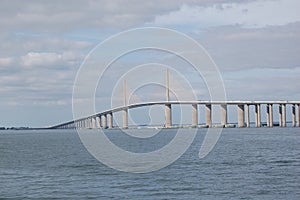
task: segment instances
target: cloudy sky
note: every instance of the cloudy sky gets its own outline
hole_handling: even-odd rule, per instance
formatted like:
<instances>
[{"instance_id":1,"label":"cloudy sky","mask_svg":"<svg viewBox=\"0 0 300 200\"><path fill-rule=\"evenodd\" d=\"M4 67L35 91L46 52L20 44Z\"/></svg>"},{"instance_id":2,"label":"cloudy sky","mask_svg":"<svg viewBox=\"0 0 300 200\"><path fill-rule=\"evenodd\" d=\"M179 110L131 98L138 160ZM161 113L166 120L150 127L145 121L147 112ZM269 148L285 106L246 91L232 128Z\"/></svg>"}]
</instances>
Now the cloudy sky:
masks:
<instances>
[{"instance_id":1,"label":"cloudy sky","mask_svg":"<svg viewBox=\"0 0 300 200\"><path fill-rule=\"evenodd\" d=\"M224 82L228 99L233 100L300 100L299 82L300 78L300 1L294 0L178 0L143 1L135 0L112 0L36 1L30 0L26 1L2 0L0 4L0 87L0 126L47 126L72 119L72 90L77 71L87 54L100 42L112 35L128 29L151 26L169 28L185 33L203 45L220 69Z\"/></svg>"}]
</instances>

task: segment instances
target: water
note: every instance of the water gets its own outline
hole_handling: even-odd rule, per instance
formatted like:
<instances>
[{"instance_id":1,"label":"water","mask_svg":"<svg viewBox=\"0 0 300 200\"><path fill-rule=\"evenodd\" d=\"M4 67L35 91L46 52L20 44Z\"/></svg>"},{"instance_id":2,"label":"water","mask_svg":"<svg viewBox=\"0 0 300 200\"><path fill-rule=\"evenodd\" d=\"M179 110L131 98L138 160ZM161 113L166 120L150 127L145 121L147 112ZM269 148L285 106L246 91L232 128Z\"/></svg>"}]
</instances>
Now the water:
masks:
<instances>
[{"instance_id":1,"label":"water","mask_svg":"<svg viewBox=\"0 0 300 200\"><path fill-rule=\"evenodd\" d=\"M116 171L107 167L96 160L88 153L82 145L75 131L71 130L33 131L0 131L0 198L32 198L85 199L89 198L100 199L300 199L300 137L299 128L261 128L239 129L224 129L219 141L211 153L206 158L199 160L198 154L206 129L199 129L193 144L179 160L167 167L155 172L144 174L133 174ZM118 145L131 150L144 148L145 151L153 151L153 145L158 148L166 144L174 135L174 130L165 130L160 134L152 139L151 143L147 143L143 140L133 140L117 130L107 131L113 141L120 143Z\"/></svg>"}]
</instances>

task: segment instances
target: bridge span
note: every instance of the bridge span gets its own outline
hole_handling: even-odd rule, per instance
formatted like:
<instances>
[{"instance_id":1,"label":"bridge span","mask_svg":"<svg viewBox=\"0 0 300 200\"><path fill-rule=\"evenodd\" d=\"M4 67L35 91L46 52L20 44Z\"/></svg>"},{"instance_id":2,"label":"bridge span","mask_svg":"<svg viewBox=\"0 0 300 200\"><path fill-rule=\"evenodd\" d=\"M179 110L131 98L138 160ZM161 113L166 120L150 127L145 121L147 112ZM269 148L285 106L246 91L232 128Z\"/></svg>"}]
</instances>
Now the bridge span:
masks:
<instances>
[{"instance_id":1,"label":"bridge span","mask_svg":"<svg viewBox=\"0 0 300 200\"><path fill-rule=\"evenodd\" d=\"M262 112L262 106L266 106L266 127L274 127L273 117L274 115L274 105L278 105L278 116L279 122L278 126L283 127L287 127L287 106L291 107L292 127L300 127L300 101L208 101L199 100L195 101L166 101L148 102L132 104L118 107L78 119L67 122L50 127L48 128L54 129L89 128L124 128L124 129L128 128L128 111L131 109L148 106L159 105L165 106L165 121L162 126L166 128L172 128L172 105L191 105L192 114L190 127L199 128L198 112L200 104L205 106L205 127L213 127L214 122L212 120L212 105L218 105L221 112L221 121L218 127L227 127L228 125L227 119L228 115L227 108L229 104L237 107L237 127L241 128L244 127L250 127L250 108L254 106L255 118L255 127L261 127L264 125L261 120ZM115 126L113 117L116 112L123 112L122 123L122 127Z\"/></svg>"}]
</instances>

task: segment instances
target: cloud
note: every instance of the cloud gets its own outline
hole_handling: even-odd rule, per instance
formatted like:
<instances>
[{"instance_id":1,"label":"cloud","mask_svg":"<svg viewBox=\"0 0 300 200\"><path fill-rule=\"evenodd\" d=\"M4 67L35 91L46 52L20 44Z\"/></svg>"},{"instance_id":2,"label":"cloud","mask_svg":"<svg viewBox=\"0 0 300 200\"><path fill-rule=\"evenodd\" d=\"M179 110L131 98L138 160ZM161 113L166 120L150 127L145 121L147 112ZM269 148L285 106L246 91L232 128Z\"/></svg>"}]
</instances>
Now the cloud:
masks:
<instances>
[{"instance_id":1,"label":"cloud","mask_svg":"<svg viewBox=\"0 0 300 200\"><path fill-rule=\"evenodd\" d=\"M258 68L254 68L246 70L240 71L233 71L224 73L223 76L225 80L226 90L227 94L230 99L251 100L299 100L300 97L298 85L293 83L298 83L300 75L300 67L297 67L293 69L280 69Z\"/></svg>"},{"instance_id":2,"label":"cloud","mask_svg":"<svg viewBox=\"0 0 300 200\"><path fill-rule=\"evenodd\" d=\"M29 1L3 0L0 7L0 23L1 25L0 30L5 31L10 30L26 30L47 33L57 33L62 34L69 31L79 30L83 28L100 30L104 28L107 29L121 29L139 26L143 26L147 22L153 21L157 15L163 15L172 11L176 12L184 4L192 6L210 6L219 3L233 2L242 3L248 2L250 1L234 0L204 0L200 1L192 0L172 0L148 1L132 0L128 1L120 0L103 0L99 1L89 0L76 0L69 2L54 0L49 2L33 0Z\"/></svg>"},{"instance_id":3,"label":"cloud","mask_svg":"<svg viewBox=\"0 0 300 200\"><path fill-rule=\"evenodd\" d=\"M28 52L27 54L21 57L20 65L26 68L27 69L31 69L35 67L51 68L62 69L67 67L71 65L71 66L77 63L78 58L82 58L79 56L72 52L57 53L53 52Z\"/></svg>"},{"instance_id":4,"label":"cloud","mask_svg":"<svg viewBox=\"0 0 300 200\"><path fill-rule=\"evenodd\" d=\"M238 25L245 28L260 28L268 26L280 26L300 21L300 17L299 12L300 2L296 0L285 0L273 1L270 0L266 1L256 1L242 4L234 3L223 3L205 7L200 6L182 5L180 9L169 13L157 16L152 24L162 26L174 26L179 25L199 27L204 28L221 26Z\"/></svg>"},{"instance_id":5,"label":"cloud","mask_svg":"<svg viewBox=\"0 0 300 200\"><path fill-rule=\"evenodd\" d=\"M45 68L38 68L34 70L30 69L24 70L20 70L16 73L5 74L1 74L0 83L0 92L2 95L0 101L2 106L13 105L33 105L33 103L36 105L53 105L57 103L59 106L63 102L71 103L71 96L73 81L73 77L75 77L76 71L68 70L53 70Z\"/></svg>"},{"instance_id":6,"label":"cloud","mask_svg":"<svg viewBox=\"0 0 300 200\"><path fill-rule=\"evenodd\" d=\"M40 67L47 65L61 65L62 57L62 55L55 53L42 53L30 52L26 55L21 57L21 61L23 65L24 66L30 68L37 66L41 66Z\"/></svg>"},{"instance_id":7,"label":"cloud","mask_svg":"<svg viewBox=\"0 0 300 200\"><path fill-rule=\"evenodd\" d=\"M84 28L93 28L98 29L103 27L107 28L111 27L116 28L134 26L143 24L145 20L149 20L153 18L156 13L161 13L166 10L175 9L179 7L178 3L170 4L170 1L161 1L159 8L154 1L143 2L142 4L138 1L125 2L120 0L112 1L107 0L97 1L88 0L90 1L76 0L66 6L66 2L56 1L47 2L33 1L21 2L23 1L7 1L1 2L2 7L0 23L5 27L12 28L16 27L24 29L48 32L52 32L62 33L62 32Z\"/></svg>"},{"instance_id":8,"label":"cloud","mask_svg":"<svg viewBox=\"0 0 300 200\"><path fill-rule=\"evenodd\" d=\"M201 42L221 69L222 71L235 70L246 70L250 68L255 68L259 67L275 69L276 68L294 68L300 66L300 59L298 55L300 51L300 22L283 26L279 26L254 29L242 29L244 28L234 26L230 27L224 27L193 35L197 40Z\"/></svg>"},{"instance_id":9,"label":"cloud","mask_svg":"<svg viewBox=\"0 0 300 200\"><path fill-rule=\"evenodd\" d=\"M3 57L5 58L0 58L0 69L3 67L10 66L13 62L13 58L9 57Z\"/></svg>"}]
</instances>

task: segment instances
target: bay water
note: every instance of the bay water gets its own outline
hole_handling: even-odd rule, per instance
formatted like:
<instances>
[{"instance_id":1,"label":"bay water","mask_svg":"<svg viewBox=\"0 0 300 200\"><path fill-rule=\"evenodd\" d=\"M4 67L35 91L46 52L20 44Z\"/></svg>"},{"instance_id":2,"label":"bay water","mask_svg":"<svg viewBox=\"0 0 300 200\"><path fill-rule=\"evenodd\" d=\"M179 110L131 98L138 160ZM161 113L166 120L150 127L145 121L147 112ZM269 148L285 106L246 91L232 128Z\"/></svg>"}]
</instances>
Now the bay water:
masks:
<instances>
[{"instance_id":1,"label":"bay water","mask_svg":"<svg viewBox=\"0 0 300 200\"><path fill-rule=\"evenodd\" d=\"M136 174L117 171L106 166L90 155L81 142L75 130L6 130L0 132L0 199L10 198L17 199L162 199L300 199L300 128L229 128L223 130L221 137L209 155L202 159L198 157L200 147L207 130L198 128L195 140L188 150L174 163L160 170L149 173ZM166 145L176 135L176 129L165 129L150 139L135 139L125 134L120 130L105 130L106 135L116 144L127 151L145 152L153 151ZM142 135L144 130L135 130Z\"/></svg>"}]
</instances>

